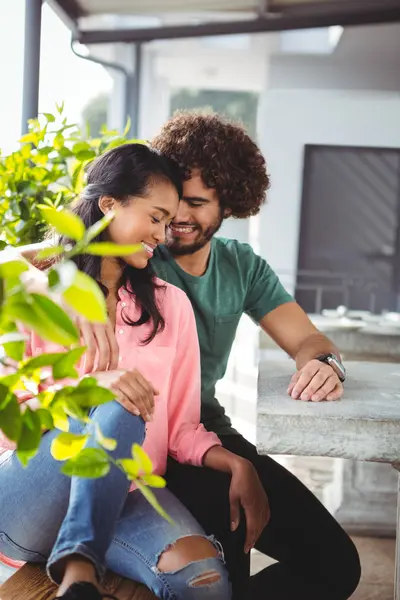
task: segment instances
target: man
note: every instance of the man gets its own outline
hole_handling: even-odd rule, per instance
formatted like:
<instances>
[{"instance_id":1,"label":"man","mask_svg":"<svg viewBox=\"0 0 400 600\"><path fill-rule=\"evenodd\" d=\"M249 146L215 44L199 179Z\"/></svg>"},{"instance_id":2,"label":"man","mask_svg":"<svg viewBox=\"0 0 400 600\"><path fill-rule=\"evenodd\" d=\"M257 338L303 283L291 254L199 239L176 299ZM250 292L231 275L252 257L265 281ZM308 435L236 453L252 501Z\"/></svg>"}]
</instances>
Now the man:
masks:
<instances>
[{"instance_id":1,"label":"man","mask_svg":"<svg viewBox=\"0 0 400 600\"><path fill-rule=\"evenodd\" d=\"M214 237L226 217L246 218L259 212L269 183L265 162L258 148L241 127L225 121L214 114L179 113L167 122L153 142L154 148L178 161L185 172L184 190L178 213L170 227L166 245L156 250L152 263L157 275L184 290L191 301L196 316L201 352L202 374L202 420L206 427L219 435L225 447L248 460L249 470L243 474L241 489L233 489L228 475L180 464L170 459L166 476L169 488L189 509L210 535L215 535L223 547L233 586L233 599L298 600L344 600L350 597L360 581L360 564L354 544L333 518L308 489L289 472L269 457L258 455L255 447L236 431L215 396L215 384L223 377L240 317L245 312L295 360L296 370L287 390L293 400L336 400L342 395L344 374L338 349L314 327L304 312L284 289L270 266L247 245L236 241ZM276 563L249 579L249 543L260 533L255 548L275 559ZM270 509L270 522L264 527L268 519L268 500Z\"/></svg>"},{"instance_id":2,"label":"man","mask_svg":"<svg viewBox=\"0 0 400 600\"><path fill-rule=\"evenodd\" d=\"M182 202L168 233L166 246L160 247L152 262L158 276L185 290L192 303L196 318L201 350L202 372L202 420L206 427L219 435L225 447L246 458L254 465L269 500L271 518L254 547L279 561L251 578L248 590L249 555L243 552L246 536L246 518L250 517L255 500L252 489L229 490L229 481L205 468L201 470L170 460L166 477L169 487L193 513L209 534L214 534L223 544L236 598L283 600L346 600L358 585L360 570L358 555L350 539L310 491L285 469L268 456L259 456L255 448L232 428L231 423L215 396L215 384L223 377L240 317L246 313L295 360L297 370L288 385L288 392L294 400L337 400L342 394L344 373L338 350L327 338L317 331L304 312L284 289L270 266L246 244L214 237L226 217L246 218L259 212L269 183L265 162L258 148L240 126L229 123L215 115L192 112L177 114L166 123L152 145L162 153L178 161L186 173ZM235 532L238 500L246 514Z\"/></svg>"}]
</instances>

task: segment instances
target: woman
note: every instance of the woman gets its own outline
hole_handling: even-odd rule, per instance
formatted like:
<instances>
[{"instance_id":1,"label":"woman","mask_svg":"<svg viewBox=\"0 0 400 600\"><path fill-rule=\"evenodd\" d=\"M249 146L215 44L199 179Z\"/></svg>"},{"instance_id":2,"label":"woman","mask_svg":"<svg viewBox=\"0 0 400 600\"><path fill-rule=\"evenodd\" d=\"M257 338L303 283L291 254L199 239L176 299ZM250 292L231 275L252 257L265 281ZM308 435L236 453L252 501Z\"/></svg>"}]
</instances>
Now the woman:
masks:
<instances>
[{"instance_id":1,"label":"woman","mask_svg":"<svg viewBox=\"0 0 400 600\"><path fill-rule=\"evenodd\" d=\"M144 145L128 144L109 151L93 163L88 173L88 184L74 210L88 228L113 209L115 217L101 238L120 244L142 244L143 250L120 259L85 256L76 258L78 267L99 281L106 295L110 321L116 333L120 353L117 370L113 365L97 364L93 374L101 384L115 391L116 401L92 409L90 417L106 436L118 440L117 449L111 453L114 459L128 457L133 443L142 444L152 459L155 473L163 475L168 452L179 461L225 471L238 478L245 461L222 448L216 435L206 431L200 423L200 365L196 327L190 303L183 292L154 278L148 262L156 246L164 241L165 230L177 210L181 189L180 177L174 164ZM58 431L44 433L39 452L26 469L22 468L14 452L4 452L0 459L0 551L12 558L34 562L47 562L48 575L60 586L57 597L66 600L98 600L102 598L99 583L107 567L124 577L143 582L161 599L230 599L230 586L217 541L207 538L198 523L167 489L156 490L157 499L175 522L171 525L161 518L138 491L132 491L123 473L115 467L102 479L68 478L60 473L60 465L50 456L50 445ZM31 355L58 349L31 334L28 349ZM71 420L70 432L85 432L83 423Z\"/></svg>"}]
</instances>

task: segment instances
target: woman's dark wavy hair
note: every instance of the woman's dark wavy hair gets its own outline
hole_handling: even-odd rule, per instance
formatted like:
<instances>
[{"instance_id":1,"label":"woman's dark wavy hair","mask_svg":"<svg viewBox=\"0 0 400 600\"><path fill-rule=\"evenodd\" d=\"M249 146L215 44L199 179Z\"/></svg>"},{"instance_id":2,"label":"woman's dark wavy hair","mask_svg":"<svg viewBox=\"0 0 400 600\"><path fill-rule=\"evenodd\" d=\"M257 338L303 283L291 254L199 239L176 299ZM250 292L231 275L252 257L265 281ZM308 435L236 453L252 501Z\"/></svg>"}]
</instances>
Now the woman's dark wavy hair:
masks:
<instances>
[{"instance_id":1,"label":"woman's dark wavy hair","mask_svg":"<svg viewBox=\"0 0 400 600\"><path fill-rule=\"evenodd\" d=\"M79 199L72 208L73 212L81 218L87 229L104 216L99 207L99 199L103 196L111 196L123 205L128 203L132 197L146 197L152 184L159 182L169 182L175 187L180 198L182 194L182 178L180 170L174 161L163 156L157 151L143 144L130 143L109 150L90 164L87 173L87 184ZM150 264L143 269L137 269L124 263L124 267L120 283L142 308L141 317L135 322L125 316L123 321L132 326L139 326L151 321L153 327L151 333L142 343L146 344L153 340L157 333L165 328L165 320L157 304L155 290L160 287L154 280L154 273ZM100 283L101 257L84 254L77 256L73 259L79 269ZM104 241L107 233L103 232L94 241ZM71 240L61 239L60 243L65 244ZM106 294L106 289L101 285Z\"/></svg>"}]
</instances>

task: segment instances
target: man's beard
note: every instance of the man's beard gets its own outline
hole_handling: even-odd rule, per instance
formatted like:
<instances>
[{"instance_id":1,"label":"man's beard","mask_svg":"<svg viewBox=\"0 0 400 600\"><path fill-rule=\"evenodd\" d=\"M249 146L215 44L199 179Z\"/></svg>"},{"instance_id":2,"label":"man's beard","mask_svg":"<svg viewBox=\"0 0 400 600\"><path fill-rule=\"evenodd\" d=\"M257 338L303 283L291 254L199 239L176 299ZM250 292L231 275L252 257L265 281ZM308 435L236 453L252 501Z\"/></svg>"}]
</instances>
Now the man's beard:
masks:
<instances>
[{"instance_id":1,"label":"man's beard","mask_svg":"<svg viewBox=\"0 0 400 600\"><path fill-rule=\"evenodd\" d=\"M204 230L198 226L198 234L195 240L190 244L182 243L181 238L174 236L172 230L168 232L165 244L173 256L178 256L191 255L203 248L212 238L217 233L221 226L223 221L223 210L221 210L217 220L215 221ZM186 224L175 223L178 225L184 225Z\"/></svg>"}]
</instances>

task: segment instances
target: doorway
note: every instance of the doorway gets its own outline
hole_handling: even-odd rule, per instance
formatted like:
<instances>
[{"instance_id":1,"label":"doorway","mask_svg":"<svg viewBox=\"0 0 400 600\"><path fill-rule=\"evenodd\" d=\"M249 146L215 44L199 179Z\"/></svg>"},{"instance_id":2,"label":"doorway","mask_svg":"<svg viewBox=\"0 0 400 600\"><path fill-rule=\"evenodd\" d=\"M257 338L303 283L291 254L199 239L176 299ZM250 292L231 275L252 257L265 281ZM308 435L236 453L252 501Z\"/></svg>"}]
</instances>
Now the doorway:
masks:
<instances>
[{"instance_id":1,"label":"doorway","mask_svg":"<svg viewBox=\"0 0 400 600\"><path fill-rule=\"evenodd\" d=\"M400 309L400 149L307 145L305 149L298 268L296 287L296 299L307 312L318 312L323 308L335 308L342 304L354 310L371 310L375 312Z\"/></svg>"}]
</instances>

